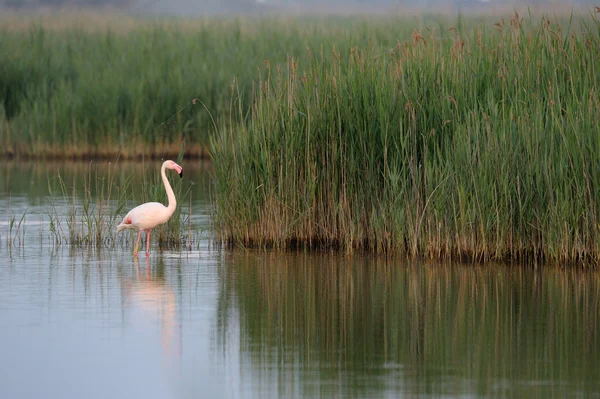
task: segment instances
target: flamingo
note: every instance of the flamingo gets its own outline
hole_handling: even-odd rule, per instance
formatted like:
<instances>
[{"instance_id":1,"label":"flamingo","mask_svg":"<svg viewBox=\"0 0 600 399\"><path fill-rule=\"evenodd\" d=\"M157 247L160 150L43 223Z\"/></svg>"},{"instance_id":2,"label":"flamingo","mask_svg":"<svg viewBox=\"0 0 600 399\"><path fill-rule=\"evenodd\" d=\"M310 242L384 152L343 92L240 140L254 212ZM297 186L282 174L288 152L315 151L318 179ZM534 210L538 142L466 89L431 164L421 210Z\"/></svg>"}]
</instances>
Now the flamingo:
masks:
<instances>
[{"instance_id":1,"label":"flamingo","mask_svg":"<svg viewBox=\"0 0 600 399\"><path fill-rule=\"evenodd\" d=\"M165 207L162 203L154 202L145 203L138 206L129 211L122 221L117 227L117 233L126 229L138 229L138 234L133 256L137 256L141 234L145 230L147 234L146 239L146 256L150 256L150 233L153 228L168 221L176 209L176 199L173 191L165 173L166 169L172 169L176 171L182 179L183 171L181 166L171 160L167 160L162 164L161 171L162 178L168 198L168 206Z\"/></svg>"}]
</instances>

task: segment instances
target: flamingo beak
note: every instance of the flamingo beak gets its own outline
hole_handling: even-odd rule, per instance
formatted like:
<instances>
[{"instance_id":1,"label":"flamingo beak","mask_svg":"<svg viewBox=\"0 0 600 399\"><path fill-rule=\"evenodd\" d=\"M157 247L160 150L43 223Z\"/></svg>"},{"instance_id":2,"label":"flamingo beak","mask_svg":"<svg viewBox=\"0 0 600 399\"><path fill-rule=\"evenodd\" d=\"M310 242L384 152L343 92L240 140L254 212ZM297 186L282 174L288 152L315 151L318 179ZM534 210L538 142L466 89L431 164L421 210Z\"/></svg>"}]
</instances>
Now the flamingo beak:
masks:
<instances>
[{"instance_id":1,"label":"flamingo beak","mask_svg":"<svg viewBox=\"0 0 600 399\"><path fill-rule=\"evenodd\" d=\"M183 178L183 171L182 169L179 173L180 178Z\"/></svg>"}]
</instances>

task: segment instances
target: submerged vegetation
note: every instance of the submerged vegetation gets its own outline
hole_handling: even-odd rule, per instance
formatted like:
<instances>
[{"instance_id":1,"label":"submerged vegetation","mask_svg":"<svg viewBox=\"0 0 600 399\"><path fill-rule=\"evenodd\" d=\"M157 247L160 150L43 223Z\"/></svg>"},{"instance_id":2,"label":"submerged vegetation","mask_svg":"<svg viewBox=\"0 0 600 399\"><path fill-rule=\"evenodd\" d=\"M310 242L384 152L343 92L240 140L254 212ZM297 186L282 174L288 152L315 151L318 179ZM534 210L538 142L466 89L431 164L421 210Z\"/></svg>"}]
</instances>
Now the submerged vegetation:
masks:
<instances>
[{"instance_id":1,"label":"submerged vegetation","mask_svg":"<svg viewBox=\"0 0 600 399\"><path fill-rule=\"evenodd\" d=\"M545 261L597 263L600 258L600 241L598 221L600 177L600 23L594 16L556 21L515 15L492 23L468 24L460 18L456 26L431 26L414 30L410 37L398 35L393 47L373 43L348 47L328 46L308 47L304 56L290 56L284 65L266 61L252 89L251 108L245 108L243 92L232 108L231 123L223 124L213 143L216 174L216 223L222 240L236 245L321 248L334 246L349 252L356 249L404 255L484 261Z\"/></svg>"}]
</instances>

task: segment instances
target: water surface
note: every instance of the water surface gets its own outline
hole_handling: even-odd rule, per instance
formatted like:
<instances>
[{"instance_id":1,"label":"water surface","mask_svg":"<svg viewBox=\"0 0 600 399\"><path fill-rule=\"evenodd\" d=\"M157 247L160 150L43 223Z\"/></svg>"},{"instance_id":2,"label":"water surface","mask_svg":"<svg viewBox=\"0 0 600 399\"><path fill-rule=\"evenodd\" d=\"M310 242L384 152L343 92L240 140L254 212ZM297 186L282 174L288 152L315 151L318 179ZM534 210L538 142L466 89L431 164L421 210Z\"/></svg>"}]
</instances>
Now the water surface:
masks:
<instances>
[{"instance_id":1,"label":"water surface","mask_svg":"<svg viewBox=\"0 0 600 399\"><path fill-rule=\"evenodd\" d=\"M89 172L89 164L12 162L0 164L0 398L60 398L335 397L600 397L600 345L599 338L600 273L558 268L533 269L498 265L479 266L410 262L379 257L231 250L213 246L209 234L201 235L191 248L160 250L154 242L151 256L134 259L127 245L103 249L54 245L48 227L48 180L60 172L72 195L83 195L81 183ZM203 164L183 164L185 179L175 182L192 190L192 217L195 228L209 229L209 167ZM121 168L134 174L134 183L157 173L153 168L133 163ZM9 244L11 218L18 220L26 211L24 232ZM68 201L58 205L58 212L66 216L69 212ZM95 171L107 173L107 164L97 164ZM135 187L127 205L136 205Z\"/></svg>"}]
</instances>

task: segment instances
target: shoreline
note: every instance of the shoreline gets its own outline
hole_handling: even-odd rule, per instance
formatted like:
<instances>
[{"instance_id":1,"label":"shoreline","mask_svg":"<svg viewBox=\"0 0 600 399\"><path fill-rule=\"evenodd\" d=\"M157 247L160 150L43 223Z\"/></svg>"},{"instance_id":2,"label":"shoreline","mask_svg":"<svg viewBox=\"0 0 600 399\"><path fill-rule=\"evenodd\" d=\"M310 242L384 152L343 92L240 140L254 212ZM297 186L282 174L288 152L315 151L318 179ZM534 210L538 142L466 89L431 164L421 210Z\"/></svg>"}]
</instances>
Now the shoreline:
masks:
<instances>
[{"instance_id":1,"label":"shoreline","mask_svg":"<svg viewBox=\"0 0 600 399\"><path fill-rule=\"evenodd\" d=\"M0 161L46 161L50 160L61 161L99 161L119 159L120 160L132 160L153 159L176 158L183 152L187 160L212 161L208 146L197 144L185 144L182 142L175 144L159 144L151 146L146 145L141 151L134 148L124 148L114 147L99 149L83 149L79 151L71 147L65 149L56 147L48 147L41 151L15 151L5 150L0 153ZM186 148L182 151L182 145Z\"/></svg>"}]
</instances>

